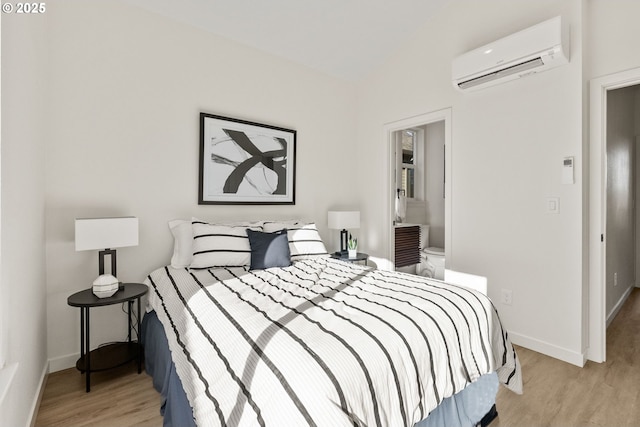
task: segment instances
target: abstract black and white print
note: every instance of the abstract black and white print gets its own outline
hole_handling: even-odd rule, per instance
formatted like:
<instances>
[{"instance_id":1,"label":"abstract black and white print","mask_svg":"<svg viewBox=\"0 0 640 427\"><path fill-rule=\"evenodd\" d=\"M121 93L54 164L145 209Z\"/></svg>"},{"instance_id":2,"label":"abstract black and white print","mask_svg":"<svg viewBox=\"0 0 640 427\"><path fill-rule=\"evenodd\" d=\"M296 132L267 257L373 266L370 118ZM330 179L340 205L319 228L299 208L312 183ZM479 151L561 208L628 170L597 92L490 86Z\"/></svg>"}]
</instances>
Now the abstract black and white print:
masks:
<instances>
[{"instance_id":1,"label":"abstract black and white print","mask_svg":"<svg viewBox=\"0 0 640 427\"><path fill-rule=\"evenodd\" d=\"M296 132L292 130L229 118L201 113L200 182L199 204L294 204L295 154Z\"/></svg>"}]
</instances>

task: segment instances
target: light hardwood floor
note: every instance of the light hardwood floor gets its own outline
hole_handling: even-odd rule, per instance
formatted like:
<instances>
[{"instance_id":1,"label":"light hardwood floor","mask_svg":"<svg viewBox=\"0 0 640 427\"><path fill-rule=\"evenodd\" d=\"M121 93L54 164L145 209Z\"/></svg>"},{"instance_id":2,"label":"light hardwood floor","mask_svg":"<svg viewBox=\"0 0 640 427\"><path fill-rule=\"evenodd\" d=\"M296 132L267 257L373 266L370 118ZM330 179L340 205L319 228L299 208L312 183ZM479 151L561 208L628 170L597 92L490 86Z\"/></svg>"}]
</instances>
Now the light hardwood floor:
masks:
<instances>
[{"instance_id":1,"label":"light hardwood floor","mask_svg":"<svg viewBox=\"0 0 640 427\"><path fill-rule=\"evenodd\" d=\"M517 348L523 371L524 383L524 395L517 395L501 386L497 399L498 418L492 422L491 427L532 426L589 427L598 426L607 427L640 426L640 289L634 289L629 299L607 331L607 362L602 364L588 362L583 369L523 348ZM131 365L115 370L92 375L92 392L84 393L84 376L74 369L49 374L35 426L162 426L162 419L159 413L160 398L152 386L150 377L144 373L137 375L135 366Z\"/></svg>"},{"instance_id":2,"label":"light hardwood floor","mask_svg":"<svg viewBox=\"0 0 640 427\"><path fill-rule=\"evenodd\" d=\"M607 427L640 426L640 289L635 288L627 301L607 330L607 361L601 364L588 362L583 369L522 348L516 349L523 367L524 395L518 396L501 387L497 397L498 419L490 427L525 426L598 426Z\"/></svg>"},{"instance_id":3,"label":"light hardwood floor","mask_svg":"<svg viewBox=\"0 0 640 427\"><path fill-rule=\"evenodd\" d=\"M153 387L151 377L144 372L137 374L137 365L133 362L128 365L108 371L91 373L91 392L85 393L85 377L74 368L49 374L36 420L35 426L89 426L93 427L162 426L162 417L160 413L160 395Z\"/></svg>"}]
</instances>

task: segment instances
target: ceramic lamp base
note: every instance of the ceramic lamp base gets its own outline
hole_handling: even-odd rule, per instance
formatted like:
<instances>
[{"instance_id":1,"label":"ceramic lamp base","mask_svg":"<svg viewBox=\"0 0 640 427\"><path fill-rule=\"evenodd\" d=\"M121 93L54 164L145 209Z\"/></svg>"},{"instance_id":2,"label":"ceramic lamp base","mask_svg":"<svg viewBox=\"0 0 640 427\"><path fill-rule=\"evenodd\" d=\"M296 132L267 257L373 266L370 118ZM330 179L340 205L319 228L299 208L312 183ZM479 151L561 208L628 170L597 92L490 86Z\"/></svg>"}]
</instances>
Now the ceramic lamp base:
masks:
<instances>
[{"instance_id":1,"label":"ceramic lamp base","mask_svg":"<svg viewBox=\"0 0 640 427\"><path fill-rule=\"evenodd\" d=\"M119 288L119 284L118 280L113 275L103 274L98 277L93 283L92 290L94 295L99 298L106 298L110 297L116 293Z\"/></svg>"},{"instance_id":2,"label":"ceramic lamp base","mask_svg":"<svg viewBox=\"0 0 640 427\"><path fill-rule=\"evenodd\" d=\"M115 285L110 287L100 286L96 287L95 285L93 288L93 293L96 297L101 298L105 298L110 297L115 294L118 290L118 286L116 283Z\"/></svg>"}]
</instances>

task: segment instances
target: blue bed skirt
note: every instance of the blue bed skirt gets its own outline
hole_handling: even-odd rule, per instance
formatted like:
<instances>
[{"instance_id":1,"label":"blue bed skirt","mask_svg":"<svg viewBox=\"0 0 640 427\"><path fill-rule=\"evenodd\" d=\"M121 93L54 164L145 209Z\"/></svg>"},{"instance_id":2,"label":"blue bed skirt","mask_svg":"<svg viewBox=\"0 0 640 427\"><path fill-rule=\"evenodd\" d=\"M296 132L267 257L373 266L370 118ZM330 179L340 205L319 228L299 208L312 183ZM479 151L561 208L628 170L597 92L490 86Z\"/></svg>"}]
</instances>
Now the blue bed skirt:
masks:
<instances>
[{"instance_id":1,"label":"blue bed skirt","mask_svg":"<svg viewBox=\"0 0 640 427\"><path fill-rule=\"evenodd\" d=\"M192 411L171 357L167 339L162 325L158 319L155 312L151 311L145 314L141 327L141 342L144 348L145 360L145 370L152 377L154 387L161 395L162 402L160 411L164 418L163 427L196 427ZM479 424L485 415L490 412L495 404L495 398L498 390L499 382L496 374L492 373L483 376L460 392L455 395L445 399L428 417L415 425L415 427L473 427Z\"/></svg>"},{"instance_id":2,"label":"blue bed skirt","mask_svg":"<svg viewBox=\"0 0 640 427\"><path fill-rule=\"evenodd\" d=\"M152 377L154 387L161 395L161 406L160 411L164 418L163 427L196 427L192 411L180 379L176 372L169 348L167 338L162 325L158 319L156 313L153 311L145 314L141 327L141 342L144 348L145 362L145 370Z\"/></svg>"}]
</instances>

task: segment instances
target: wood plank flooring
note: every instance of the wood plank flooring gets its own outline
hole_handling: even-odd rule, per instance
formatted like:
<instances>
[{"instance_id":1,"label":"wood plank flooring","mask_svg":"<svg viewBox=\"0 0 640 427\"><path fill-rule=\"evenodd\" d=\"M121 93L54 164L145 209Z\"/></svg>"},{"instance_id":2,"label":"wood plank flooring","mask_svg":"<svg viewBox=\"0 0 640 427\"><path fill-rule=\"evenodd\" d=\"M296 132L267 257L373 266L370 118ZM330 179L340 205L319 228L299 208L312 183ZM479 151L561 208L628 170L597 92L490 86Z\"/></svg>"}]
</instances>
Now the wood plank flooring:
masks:
<instances>
[{"instance_id":1,"label":"wood plank flooring","mask_svg":"<svg viewBox=\"0 0 640 427\"><path fill-rule=\"evenodd\" d=\"M640 289L635 287L627 301L607 330L607 362L600 364L588 361L583 369L520 347L517 351L523 368L524 395L518 396L501 386L497 399L498 418L490 427L523 426L598 426L607 427L640 426Z\"/></svg>"},{"instance_id":2,"label":"wood plank flooring","mask_svg":"<svg viewBox=\"0 0 640 427\"><path fill-rule=\"evenodd\" d=\"M162 417L160 413L160 395L153 387L151 377L144 372L137 374L137 363L131 362L130 364L111 370L91 374L91 392L85 393L85 377L75 368L53 373L48 376L35 426L80 426L113 427L144 426L162 426Z\"/></svg>"},{"instance_id":3,"label":"wood plank flooring","mask_svg":"<svg viewBox=\"0 0 640 427\"><path fill-rule=\"evenodd\" d=\"M624 306L607 331L607 362L602 364L588 362L583 369L524 348L516 348L524 371L524 395L517 395L501 386L497 399L498 418L492 422L491 427L531 426L592 427L607 427L640 426L640 289L634 289ZM153 389L150 377L144 373L138 375L134 364L114 370L92 375L92 389L89 394L84 392L84 376L74 369L49 374L35 426L111 426L115 427L142 426L162 426L162 418L159 413L160 395Z\"/></svg>"}]
</instances>

